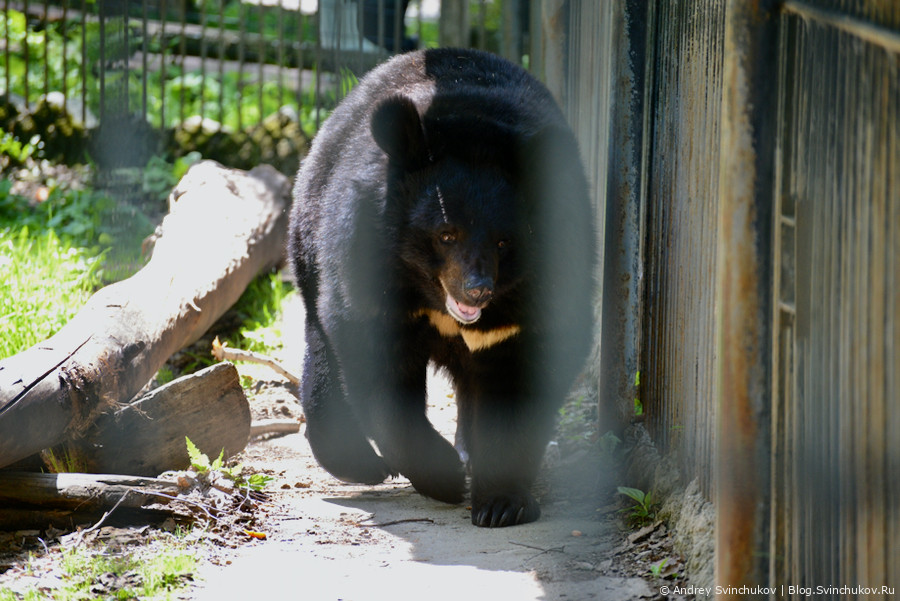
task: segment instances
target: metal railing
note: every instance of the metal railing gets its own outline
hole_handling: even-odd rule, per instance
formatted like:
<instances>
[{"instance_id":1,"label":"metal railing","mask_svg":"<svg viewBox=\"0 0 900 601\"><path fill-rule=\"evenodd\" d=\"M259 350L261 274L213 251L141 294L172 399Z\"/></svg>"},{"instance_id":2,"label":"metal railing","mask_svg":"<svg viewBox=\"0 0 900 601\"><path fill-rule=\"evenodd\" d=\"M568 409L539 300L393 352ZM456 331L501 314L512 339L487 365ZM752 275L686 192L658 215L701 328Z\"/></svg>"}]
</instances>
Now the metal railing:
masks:
<instances>
[{"instance_id":1,"label":"metal railing","mask_svg":"<svg viewBox=\"0 0 900 601\"><path fill-rule=\"evenodd\" d=\"M90 156L101 166L141 165L155 153L181 154L198 147L232 166L245 167L264 159L289 172L327 112L336 104L358 76L395 52L440 44L473 45L494 49L522 61L527 37L527 1L509 0L501 4L482 0L471 3L459 0L2 0L0 19L0 108L0 128L15 129L15 116L45 107L45 112L66 113L89 141ZM456 17L454 24L442 17L442 11ZM515 14L512 29L503 18Z\"/></svg>"}]
</instances>

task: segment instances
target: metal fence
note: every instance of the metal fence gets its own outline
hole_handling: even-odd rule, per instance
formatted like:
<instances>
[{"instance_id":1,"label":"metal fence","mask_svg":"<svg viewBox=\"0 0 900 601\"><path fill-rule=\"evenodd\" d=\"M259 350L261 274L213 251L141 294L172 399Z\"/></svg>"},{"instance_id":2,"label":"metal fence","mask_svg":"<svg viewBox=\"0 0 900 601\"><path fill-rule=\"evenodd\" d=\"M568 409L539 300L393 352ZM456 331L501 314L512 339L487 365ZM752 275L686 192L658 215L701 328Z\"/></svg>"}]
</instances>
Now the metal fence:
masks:
<instances>
[{"instance_id":1,"label":"metal fence","mask_svg":"<svg viewBox=\"0 0 900 601\"><path fill-rule=\"evenodd\" d=\"M696 480L716 508L716 581L722 597L893 599L900 582L900 353L900 5L891 1L673 2L626 2L606 12L616 25L602 34L615 36L614 61L600 64L599 75L619 86L610 119L601 388L620 416L631 412L634 395L643 400L644 418L658 448L675 458L686 481ZM584 7L572 2L572 25L581 21ZM741 586L773 586L770 594Z\"/></svg>"},{"instance_id":2,"label":"metal fence","mask_svg":"<svg viewBox=\"0 0 900 601\"><path fill-rule=\"evenodd\" d=\"M262 129L273 145L290 138L283 127L267 130L267 118L286 114L310 132L352 79L402 44L480 46L525 63L548 83L574 125L592 184L604 247L597 369L605 425L634 420L634 399L639 397L653 440L716 505L716 584L725 587L721 598L750 597L739 586L774 585L771 598L799 598L810 588L818 598L891 598L880 586L900 588L900 262L900 5L891 0L699 1L413 0L407 12L398 0L245 3L220 0L68 1L1 1L5 17L0 85L34 105L40 96L59 90L69 111L113 125L106 142L118 158L136 141L137 121L160 133L221 127L244 132L258 153ZM8 17L15 11L27 16L33 44L20 40ZM51 61L74 65L60 82L49 80ZM15 45L26 50L22 65L7 51ZM223 109L235 98L241 108L236 114ZM363 9L375 6L374 26Z\"/></svg>"},{"instance_id":3,"label":"metal fence","mask_svg":"<svg viewBox=\"0 0 900 601\"><path fill-rule=\"evenodd\" d=\"M1 0L0 44L4 53L0 63L0 124L6 129L25 128L15 116L28 112L66 113L88 141L91 157L101 168L142 165L155 154L182 154L202 147L204 154L233 166L246 167L265 160L290 173L323 118L362 73L394 53L414 48L442 45L475 46L493 50L518 62L529 61L529 1L403 0ZM53 135L42 121L45 138ZM28 137L30 129L13 132Z\"/></svg>"}]
</instances>

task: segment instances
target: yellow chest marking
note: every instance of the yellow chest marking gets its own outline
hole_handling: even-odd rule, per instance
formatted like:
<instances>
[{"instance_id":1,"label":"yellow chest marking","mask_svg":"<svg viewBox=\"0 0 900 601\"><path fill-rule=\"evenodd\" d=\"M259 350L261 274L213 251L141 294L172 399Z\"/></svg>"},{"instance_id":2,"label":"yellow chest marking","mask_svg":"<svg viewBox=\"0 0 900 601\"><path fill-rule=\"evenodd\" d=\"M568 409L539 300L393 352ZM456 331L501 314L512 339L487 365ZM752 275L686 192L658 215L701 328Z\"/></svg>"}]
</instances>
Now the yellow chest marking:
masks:
<instances>
[{"instance_id":1,"label":"yellow chest marking","mask_svg":"<svg viewBox=\"0 0 900 601\"><path fill-rule=\"evenodd\" d=\"M468 349L472 352L486 349L519 334L521 330L520 326L514 325L505 326L489 330L479 330L468 328L464 328L452 317L445 313L431 309L422 309L414 313L413 317L427 316L430 322L438 331L441 335L449 338L461 336Z\"/></svg>"}]
</instances>

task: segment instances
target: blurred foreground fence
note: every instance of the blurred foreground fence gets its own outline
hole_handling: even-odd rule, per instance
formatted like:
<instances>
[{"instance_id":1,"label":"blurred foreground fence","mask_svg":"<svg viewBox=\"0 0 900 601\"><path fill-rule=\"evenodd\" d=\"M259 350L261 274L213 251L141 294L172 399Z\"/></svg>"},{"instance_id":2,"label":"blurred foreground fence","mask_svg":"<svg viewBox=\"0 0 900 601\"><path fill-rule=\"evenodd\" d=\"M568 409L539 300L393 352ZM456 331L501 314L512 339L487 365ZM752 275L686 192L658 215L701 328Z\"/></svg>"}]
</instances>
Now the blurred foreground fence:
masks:
<instances>
[{"instance_id":1,"label":"blurred foreground fence","mask_svg":"<svg viewBox=\"0 0 900 601\"><path fill-rule=\"evenodd\" d=\"M49 93L97 132L111 163L146 159L143 137L214 138L224 131L240 131L250 143L224 152L231 162L260 160L268 145L298 153L322 117L358 75L392 52L413 46L476 45L521 61L545 80L560 100L579 138L595 197L604 249L597 360L593 363L606 428L642 419L656 445L715 508L715 581L723 598L786 598L891 599L900 585L900 208L900 5L891 0L728 1L426 0L292 0L250 4L234 1L52 2L0 0L4 13L0 87L31 105ZM63 78L53 79L54 63L66 65Z\"/></svg>"},{"instance_id":2,"label":"blurred foreground fence","mask_svg":"<svg viewBox=\"0 0 900 601\"><path fill-rule=\"evenodd\" d=\"M645 423L657 447L677 462L685 482L694 481L715 507L715 580L722 598L781 598L892 599L900 586L900 242L900 5L891 1L822 0L803 2L629 2L604 6L600 39L580 43L570 54L611 37L615 58L596 69L617 100L610 111L601 363L601 391L622 416L631 413L635 397L641 400ZM598 8L573 3L572 29Z\"/></svg>"}]
</instances>

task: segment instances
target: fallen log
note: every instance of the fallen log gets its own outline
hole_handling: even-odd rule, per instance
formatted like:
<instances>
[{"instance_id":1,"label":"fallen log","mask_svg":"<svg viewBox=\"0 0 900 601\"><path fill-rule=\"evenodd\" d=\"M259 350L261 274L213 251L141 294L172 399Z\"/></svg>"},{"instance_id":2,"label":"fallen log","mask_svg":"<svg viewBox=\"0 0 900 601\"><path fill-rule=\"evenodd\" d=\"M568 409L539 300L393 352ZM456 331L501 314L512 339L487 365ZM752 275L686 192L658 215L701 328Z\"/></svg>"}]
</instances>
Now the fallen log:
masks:
<instances>
[{"instance_id":1,"label":"fallen log","mask_svg":"<svg viewBox=\"0 0 900 601\"><path fill-rule=\"evenodd\" d=\"M149 263L134 276L99 290L67 325L50 339L0 362L0 468L64 440L81 436L100 414L132 399L174 352L198 339L239 297L249 282L262 270L282 260L291 182L272 168L264 165L249 172L226 169L208 160L192 167L170 196L170 212L164 220Z\"/></svg>"},{"instance_id":2,"label":"fallen log","mask_svg":"<svg viewBox=\"0 0 900 601\"><path fill-rule=\"evenodd\" d=\"M160 496L153 493L161 493L171 496L177 495L181 490L176 482L159 479L107 474L63 473L55 474L16 472L0 472L0 506L34 506L88 510L108 509L114 505L119 504L124 507L140 507L147 504L160 502Z\"/></svg>"},{"instance_id":3,"label":"fallen log","mask_svg":"<svg viewBox=\"0 0 900 601\"><path fill-rule=\"evenodd\" d=\"M175 380L152 391L138 400L112 413L101 416L81 441L76 441L78 456L86 462L87 470L94 473L110 473L143 476L155 476L165 471L186 469L190 464L184 437L188 437L200 451L213 458L223 451L226 458L240 452L249 440L251 428L250 408L234 365L229 363L219 363L198 372Z\"/></svg>"},{"instance_id":4,"label":"fallen log","mask_svg":"<svg viewBox=\"0 0 900 601\"><path fill-rule=\"evenodd\" d=\"M117 475L70 473L52 474L0 471L0 505L3 509L0 513L0 530L53 527L63 529L95 520L105 511L120 507L130 515L148 518L162 519L169 516L171 512L145 508L145 505L164 503L170 498L180 494L178 483L154 478L141 478Z\"/></svg>"}]
</instances>

